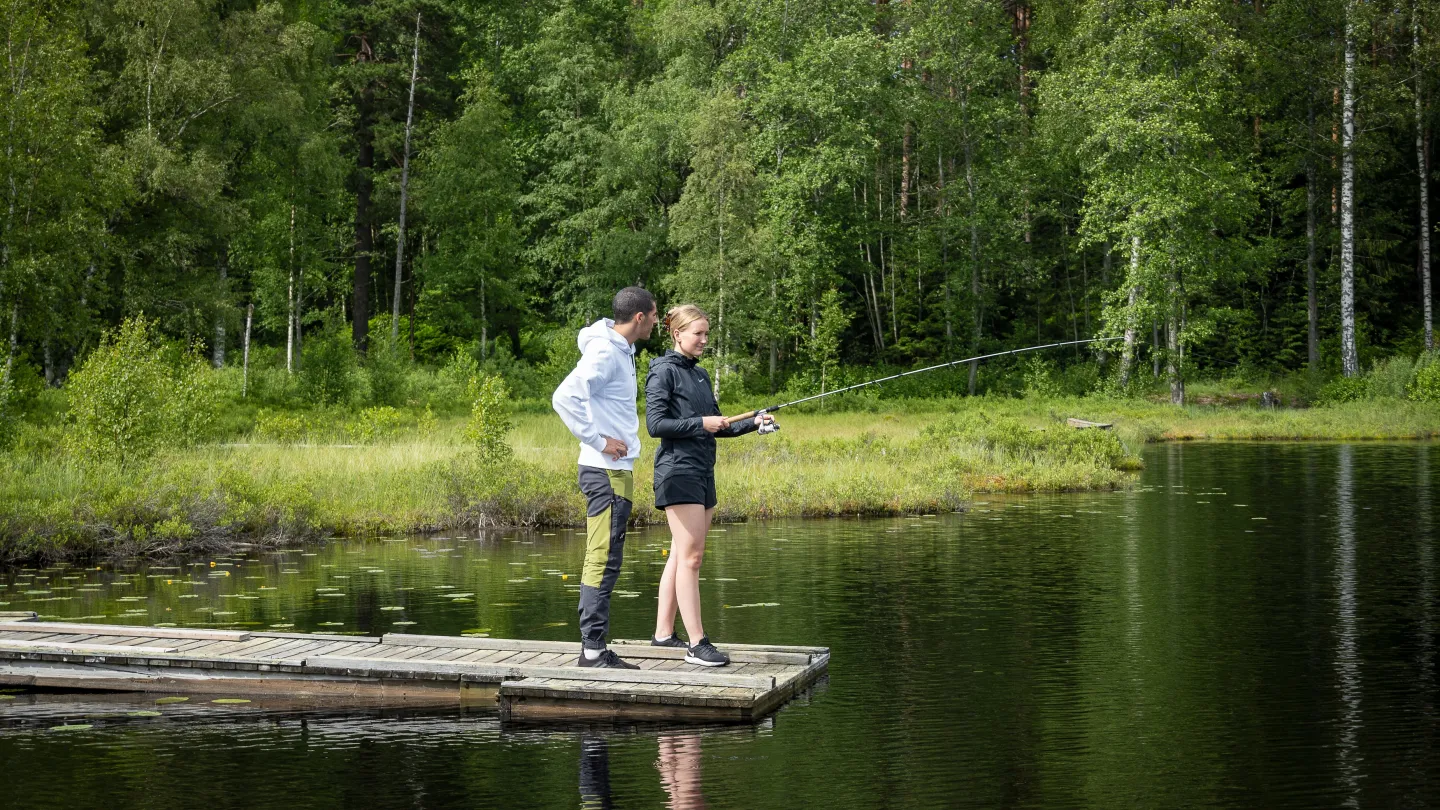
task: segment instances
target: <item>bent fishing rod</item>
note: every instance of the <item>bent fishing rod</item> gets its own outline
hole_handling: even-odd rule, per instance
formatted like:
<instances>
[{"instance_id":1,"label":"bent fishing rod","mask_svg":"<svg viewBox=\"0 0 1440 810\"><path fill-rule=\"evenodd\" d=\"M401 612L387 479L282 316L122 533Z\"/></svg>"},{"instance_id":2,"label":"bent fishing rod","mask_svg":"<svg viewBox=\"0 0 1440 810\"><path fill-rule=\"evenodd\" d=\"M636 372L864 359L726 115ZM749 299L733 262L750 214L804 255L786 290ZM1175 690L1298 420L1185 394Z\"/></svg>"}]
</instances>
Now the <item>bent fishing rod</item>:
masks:
<instances>
[{"instance_id":1,"label":"bent fishing rod","mask_svg":"<svg viewBox=\"0 0 1440 810\"><path fill-rule=\"evenodd\" d=\"M982 355L907 371L780 404L749 411L726 419L731 422L772 413L781 409L870 386L877 385L904 377L999 357L1053 348L1119 340L1124 337L1116 336L1053 343L1022 348Z\"/></svg>"}]
</instances>

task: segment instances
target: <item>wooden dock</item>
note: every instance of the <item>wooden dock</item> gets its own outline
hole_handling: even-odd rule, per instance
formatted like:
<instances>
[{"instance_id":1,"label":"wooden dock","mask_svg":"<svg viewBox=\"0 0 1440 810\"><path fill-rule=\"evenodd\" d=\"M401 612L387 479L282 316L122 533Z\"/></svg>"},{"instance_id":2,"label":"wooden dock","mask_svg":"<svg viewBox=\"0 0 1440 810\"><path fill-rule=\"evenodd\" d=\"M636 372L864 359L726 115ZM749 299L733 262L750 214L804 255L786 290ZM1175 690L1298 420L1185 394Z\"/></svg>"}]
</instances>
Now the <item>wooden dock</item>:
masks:
<instances>
[{"instance_id":1,"label":"wooden dock","mask_svg":"<svg viewBox=\"0 0 1440 810\"><path fill-rule=\"evenodd\" d=\"M727 667L707 668L684 663L684 650L649 646L648 642L613 642L610 647L640 670L586 669L576 665L581 647L575 642L390 634L379 637L237 631L220 629L53 623L13 615L0 617L0 685L109 691L134 691L240 697L271 696L311 705L425 705L494 706L505 719L719 722L751 722L763 717L812 684L827 670L829 648L725 644L733 662Z\"/></svg>"}]
</instances>

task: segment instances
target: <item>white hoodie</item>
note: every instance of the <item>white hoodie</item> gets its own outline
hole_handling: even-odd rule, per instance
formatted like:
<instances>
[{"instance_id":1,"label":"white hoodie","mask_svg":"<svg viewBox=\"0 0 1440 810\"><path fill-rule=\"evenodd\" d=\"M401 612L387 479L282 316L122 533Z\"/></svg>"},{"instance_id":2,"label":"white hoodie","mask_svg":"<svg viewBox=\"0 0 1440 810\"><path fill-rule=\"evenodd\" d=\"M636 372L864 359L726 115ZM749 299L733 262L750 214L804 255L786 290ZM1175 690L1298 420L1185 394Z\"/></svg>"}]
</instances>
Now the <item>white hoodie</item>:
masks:
<instances>
[{"instance_id":1,"label":"white hoodie","mask_svg":"<svg viewBox=\"0 0 1440 810\"><path fill-rule=\"evenodd\" d=\"M639 424L637 406L637 384L633 345L613 329L614 320L602 319L579 331L578 342L582 355L575 369L569 374L552 395L552 406L570 431L581 443L579 461L580 466L631 471L640 451ZM627 454L618 461L603 453L606 436L625 442Z\"/></svg>"}]
</instances>

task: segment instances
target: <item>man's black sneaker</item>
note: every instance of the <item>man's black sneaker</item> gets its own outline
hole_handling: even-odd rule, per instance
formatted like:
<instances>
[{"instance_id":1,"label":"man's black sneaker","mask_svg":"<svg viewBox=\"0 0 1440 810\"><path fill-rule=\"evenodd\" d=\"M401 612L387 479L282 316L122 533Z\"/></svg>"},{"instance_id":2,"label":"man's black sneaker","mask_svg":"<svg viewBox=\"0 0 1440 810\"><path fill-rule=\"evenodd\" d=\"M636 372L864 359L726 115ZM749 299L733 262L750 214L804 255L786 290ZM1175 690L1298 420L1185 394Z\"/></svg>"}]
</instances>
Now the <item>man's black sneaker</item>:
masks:
<instances>
[{"instance_id":1,"label":"man's black sneaker","mask_svg":"<svg viewBox=\"0 0 1440 810\"><path fill-rule=\"evenodd\" d=\"M730 663L729 657L711 644L708 637L703 637L695 644L689 647L684 660L688 663L702 666L713 667L723 666Z\"/></svg>"},{"instance_id":2,"label":"man's black sneaker","mask_svg":"<svg viewBox=\"0 0 1440 810\"><path fill-rule=\"evenodd\" d=\"M587 658L582 651L578 664L580 667L595 668L640 669L638 665L631 664L623 660L611 650L607 649L597 658L592 660Z\"/></svg>"},{"instance_id":3,"label":"man's black sneaker","mask_svg":"<svg viewBox=\"0 0 1440 810\"><path fill-rule=\"evenodd\" d=\"M667 640L662 641L652 636L651 646L660 647L677 648L688 649L688 644L676 635L672 634Z\"/></svg>"}]
</instances>

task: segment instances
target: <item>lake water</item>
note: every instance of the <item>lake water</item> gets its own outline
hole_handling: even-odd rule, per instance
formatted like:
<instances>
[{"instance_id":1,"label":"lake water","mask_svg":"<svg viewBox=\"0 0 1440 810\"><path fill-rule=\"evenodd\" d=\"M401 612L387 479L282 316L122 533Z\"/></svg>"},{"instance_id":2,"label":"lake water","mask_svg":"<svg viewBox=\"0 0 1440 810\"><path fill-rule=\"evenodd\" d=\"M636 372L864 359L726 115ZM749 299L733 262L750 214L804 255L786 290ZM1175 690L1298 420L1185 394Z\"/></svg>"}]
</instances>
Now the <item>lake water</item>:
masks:
<instances>
[{"instance_id":1,"label":"lake water","mask_svg":"<svg viewBox=\"0 0 1440 810\"><path fill-rule=\"evenodd\" d=\"M6 694L0 702L0 807L235 807L859 807L1423 807L1440 805L1440 683L1437 679L1437 486L1440 446L1429 444L1178 444L1150 447L1135 489L1116 493L979 499L968 513L899 519L802 521L720 526L711 537L702 586L707 630L716 642L828 645L834 652L827 680L756 727L515 727L484 711L275 712L261 705L155 704L156 695ZM402 632L573 639L582 535L561 531L324 544L299 550L143 564L0 571L0 609L87 620L364 633ZM668 531L633 531L612 611L615 637L648 637Z\"/></svg>"}]
</instances>

